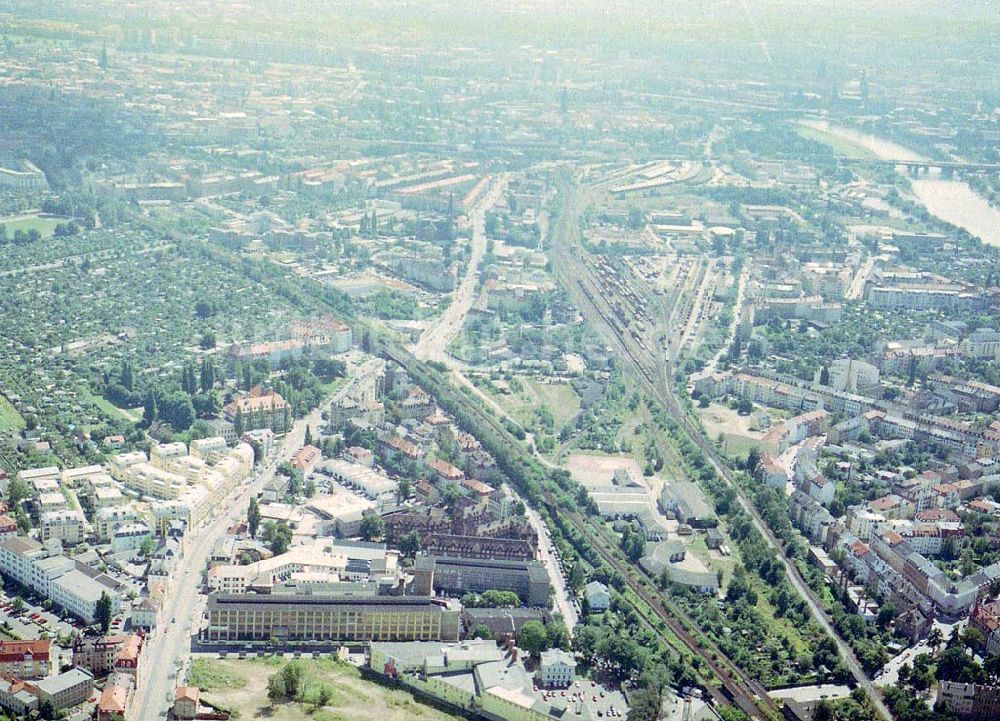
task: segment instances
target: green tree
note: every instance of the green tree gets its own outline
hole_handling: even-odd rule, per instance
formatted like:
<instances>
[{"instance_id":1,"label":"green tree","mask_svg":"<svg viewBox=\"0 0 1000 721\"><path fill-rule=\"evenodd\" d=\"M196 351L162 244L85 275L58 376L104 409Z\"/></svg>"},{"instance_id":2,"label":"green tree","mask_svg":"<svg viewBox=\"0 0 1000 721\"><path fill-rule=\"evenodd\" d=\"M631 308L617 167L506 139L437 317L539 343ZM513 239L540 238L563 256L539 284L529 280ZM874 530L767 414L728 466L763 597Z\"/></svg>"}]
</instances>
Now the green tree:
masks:
<instances>
[{"instance_id":1,"label":"green tree","mask_svg":"<svg viewBox=\"0 0 1000 721\"><path fill-rule=\"evenodd\" d=\"M812 717L812 721L834 721L834 712L832 704L824 698L817 703L814 709Z\"/></svg>"},{"instance_id":2,"label":"green tree","mask_svg":"<svg viewBox=\"0 0 1000 721\"><path fill-rule=\"evenodd\" d=\"M548 642L545 626L539 620L529 620L522 627L518 637L518 645L525 651L533 656L537 657L542 651L546 650Z\"/></svg>"},{"instance_id":3,"label":"green tree","mask_svg":"<svg viewBox=\"0 0 1000 721\"><path fill-rule=\"evenodd\" d=\"M252 538L256 538L257 532L260 525L261 518L261 514L258 501L256 497L251 497L249 504L247 517L248 525L248 531L251 537Z\"/></svg>"},{"instance_id":4,"label":"green tree","mask_svg":"<svg viewBox=\"0 0 1000 721\"><path fill-rule=\"evenodd\" d=\"M113 606L111 597L106 592L102 591L101 595L96 604L95 611L95 622L99 625L102 634L107 634L111 624L113 615Z\"/></svg>"},{"instance_id":5,"label":"green tree","mask_svg":"<svg viewBox=\"0 0 1000 721\"><path fill-rule=\"evenodd\" d=\"M213 388L215 381L215 370L213 365L207 358L202 361L200 372L200 386L203 393L207 393Z\"/></svg>"},{"instance_id":6,"label":"green tree","mask_svg":"<svg viewBox=\"0 0 1000 721\"><path fill-rule=\"evenodd\" d=\"M938 650L944 641L943 635L939 627L934 626L929 633L927 641L933 652L936 654Z\"/></svg>"},{"instance_id":7,"label":"green tree","mask_svg":"<svg viewBox=\"0 0 1000 721\"><path fill-rule=\"evenodd\" d=\"M148 429L156 419L158 412L156 398L153 393L146 393L143 403L143 410L142 425Z\"/></svg>"},{"instance_id":8,"label":"green tree","mask_svg":"<svg viewBox=\"0 0 1000 721\"><path fill-rule=\"evenodd\" d=\"M363 515L360 527L360 534L365 541L371 541L382 538L385 533L385 521L379 514L372 511L365 511Z\"/></svg>"},{"instance_id":9,"label":"green tree","mask_svg":"<svg viewBox=\"0 0 1000 721\"><path fill-rule=\"evenodd\" d=\"M294 699L298 697L302 689L304 673L302 664L296 661L292 661L284 666L281 672L282 679L284 683L285 694L287 698Z\"/></svg>"},{"instance_id":10,"label":"green tree","mask_svg":"<svg viewBox=\"0 0 1000 721\"><path fill-rule=\"evenodd\" d=\"M267 694L269 699L272 703L286 699L287 695L284 680L281 671L270 676L267 683Z\"/></svg>"},{"instance_id":11,"label":"green tree","mask_svg":"<svg viewBox=\"0 0 1000 721\"><path fill-rule=\"evenodd\" d=\"M123 362L120 374L120 382L123 387L130 392L134 390L134 374L131 363L131 362L127 360Z\"/></svg>"},{"instance_id":12,"label":"green tree","mask_svg":"<svg viewBox=\"0 0 1000 721\"><path fill-rule=\"evenodd\" d=\"M489 627L483 624L478 624L475 628L473 632L472 637L478 639L492 639L492 633L489 628Z\"/></svg>"},{"instance_id":13,"label":"green tree","mask_svg":"<svg viewBox=\"0 0 1000 721\"><path fill-rule=\"evenodd\" d=\"M442 490L442 501L444 506L449 512L453 510L456 504L463 494L455 483L450 483Z\"/></svg>"},{"instance_id":14,"label":"green tree","mask_svg":"<svg viewBox=\"0 0 1000 721\"><path fill-rule=\"evenodd\" d=\"M10 481L8 489L8 504L11 509L20 509L22 502L30 496L31 492L26 482L18 476Z\"/></svg>"},{"instance_id":15,"label":"green tree","mask_svg":"<svg viewBox=\"0 0 1000 721\"><path fill-rule=\"evenodd\" d=\"M419 537L416 531L411 531L402 538L399 545L399 551L408 557L414 557L420 550L420 542Z\"/></svg>"}]
</instances>

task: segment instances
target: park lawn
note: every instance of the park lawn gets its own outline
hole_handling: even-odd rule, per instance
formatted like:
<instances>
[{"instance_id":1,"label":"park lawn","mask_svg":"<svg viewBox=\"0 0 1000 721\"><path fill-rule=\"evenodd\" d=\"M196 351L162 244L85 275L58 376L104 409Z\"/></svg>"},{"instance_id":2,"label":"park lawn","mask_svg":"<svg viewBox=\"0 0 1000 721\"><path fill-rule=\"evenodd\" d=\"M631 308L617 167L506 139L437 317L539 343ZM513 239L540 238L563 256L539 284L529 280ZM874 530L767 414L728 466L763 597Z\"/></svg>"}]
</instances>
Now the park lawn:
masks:
<instances>
[{"instance_id":1,"label":"park lawn","mask_svg":"<svg viewBox=\"0 0 1000 721\"><path fill-rule=\"evenodd\" d=\"M527 428L533 428L538 424L534 413L544 406L552 413L554 431L557 435L562 427L576 416L580 410L580 398L569 384L555 384L543 383L530 377L516 376L517 381L521 384L521 390L508 394L496 393L483 389L487 393L518 422Z\"/></svg>"},{"instance_id":2,"label":"park lawn","mask_svg":"<svg viewBox=\"0 0 1000 721\"><path fill-rule=\"evenodd\" d=\"M745 459L749 451L754 448L760 449L760 442L758 439L750 438L744 435L735 433L725 433L724 437L722 449L725 454L734 459Z\"/></svg>"},{"instance_id":3,"label":"park lawn","mask_svg":"<svg viewBox=\"0 0 1000 721\"><path fill-rule=\"evenodd\" d=\"M341 387L347 382L347 377L338 377L340 378L335 378L331 381L327 383L323 383L319 386L322 390L324 399L328 399Z\"/></svg>"},{"instance_id":4,"label":"park lawn","mask_svg":"<svg viewBox=\"0 0 1000 721\"><path fill-rule=\"evenodd\" d=\"M579 396L570 384L554 383L542 383L535 380L524 379L523 382L526 389L531 391L535 396L538 406L547 405L553 416L555 432L557 432L580 412L581 405Z\"/></svg>"},{"instance_id":5,"label":"park lawn","mask_svg":"<svg viewBox=\"0 0 1000 721\"><path fill-rule=\"evenodd\" d=\"M6 433L10 431L18 431L23 430L26 426L25 421L5 396L0 395L0 433Z\"/></svg>"},{"instance_id":6,"label":"park lawn","mask_svg":"<svg viewBox=\"0 0 1000 721\"><path fill-rule=\"evenodd\" d=\"M189 685L196 686L204 692L220 691L226 689L236 690L244 688L248 680L241 674L219 662L205 658L194 658L191 663L187 681Z\"/></svg>"},{"instance_id":7,"label":"park lawn","mask_svg":"<svg viewBox=\"0 0 1000 721\"><path fill-rule=\"evenodd\" d=\"M136 422L141 418L142 410L141 408L130 410L123 409L116 406L105 398L89 391L89 389L81 388L80 393L83 400L89 400L109 418L121 418L131 422Z\"/></svg>"},{"instance_id":8,"label":"park lawn","mask_svg":"<svg viewBox=\"0 0 1000 721\"><path fill-rule=\"evenodd\" d=\"M203 688L204 698L211 703L238 713L240 719L268 718L274 721L408 721L415 718L424 721L458 721L458 717L450 715L418 701L407 691L389 688L363 678L355 667L329 659L303 659L299 661L304 671L304 686L303 701L271 702L267 696L268 677L279 671L288 662L272 657L267 659L223 660L198 658L192 664L187 683ZM320 691L325 685L330 701L317 709L316 704Z\"/></svg>"},{"instance_id":9,"label":"park lawn","mask_svg":"<svg viewBox=\"0 0 1000 721\"><path fill-rule=\"evenodd\" d=\"M829 147L836 153L847 158L857 160L865 160L874 159L876 156L862 145L809 126L796 125L796 133L808 140L812 140L823 144Z\"/></svg>"},{"instance_id":10,"label":"park lawn","mask_svg":"<svg viewBox=\"0 0 1000 721\"><path fill-rule=\"evenodd\" d=\"M8 219L0 218L0 224L6 228L8 237L12 237L16 230L21 230L27 232L32 229L37 230L43 238L47 238L52 237L57 224L69 222L63 218L32 216L18 216Z\"/></svg>"}]
</instances>

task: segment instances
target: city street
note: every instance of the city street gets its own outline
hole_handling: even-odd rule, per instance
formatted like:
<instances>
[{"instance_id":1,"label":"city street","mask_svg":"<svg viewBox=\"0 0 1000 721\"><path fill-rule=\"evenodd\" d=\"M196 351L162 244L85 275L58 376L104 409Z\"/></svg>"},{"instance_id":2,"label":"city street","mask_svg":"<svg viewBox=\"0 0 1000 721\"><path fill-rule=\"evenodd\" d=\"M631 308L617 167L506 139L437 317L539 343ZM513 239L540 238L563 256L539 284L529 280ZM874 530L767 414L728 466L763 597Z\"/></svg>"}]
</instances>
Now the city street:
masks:
<instances>
[{"instance_id":1,"label":"city street","mask_svg":"<svg viewBox=\"0 0 1000 721\"><path fill-rule=\"evenodd\" d=\"M256 496L273 477L280 462L289 459L303 445L306 425L316 429L322 421L320 412L325 403L306 417L296 421L291 431L284 437L271 457L255 470L247 486L238 489L221 504L217 516L206 526L196 530L188 543L188 551L178 564L163 607L159 626L148 640L144 655L155 667L146 677L145 688L139 690L135 718L146 720L165 717L179 679L183 677L189 655L192 635L198 632L205 598L200 592L203 571L213 548L229 527L244 517L251 497Z\"/></svg>"},{"instance_id":2,"label":"city street","mask_svg":"<svg viewBox=\"0 0 1000 721\"><path fill-rule=\"evenodd\" d=\"M424 331L412 349L413 354L420 360L439 360L446 356L446 349L461 329L467 314L475 301L479 267L486 252L487 242L485 230L485 216L487 211L493 207L507 187L508 175L502 174L496 178L470 214L470 222L472 229L470 258L464 275L458 287L453 293L451 302L438 319Z\"/></svg>"},{"instance_id":3,"label":"city street","mask_svg":"<svg viewBox=\"0 0 1000 721\"><path fill-rule=\"evenodd\" d=\"M565 578L559 566L559 561L554 552L554 547L546 527L537 511L530 507L526 506L526 516L538 535L539 543L539 551L541 559L547 570L553 590L555 608L564 618L570 637L578 621L578 615L575 607L571 601L571 593L567 586Z\"/></svg>"}]
</instances>

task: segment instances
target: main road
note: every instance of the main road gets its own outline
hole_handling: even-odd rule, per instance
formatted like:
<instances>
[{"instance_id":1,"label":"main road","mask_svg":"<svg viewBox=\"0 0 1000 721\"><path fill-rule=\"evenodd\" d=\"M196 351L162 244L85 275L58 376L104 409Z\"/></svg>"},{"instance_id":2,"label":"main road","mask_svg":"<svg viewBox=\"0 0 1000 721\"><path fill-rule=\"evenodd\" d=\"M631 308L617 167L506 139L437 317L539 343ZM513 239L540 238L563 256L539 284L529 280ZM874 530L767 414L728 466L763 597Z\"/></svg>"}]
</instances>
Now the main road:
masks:
<instances>
[{"instance_id":1,"label":"main road","mask_svg":"<svg viewBox=\"0 0 1000 721\"><path fill-rule=\"evenodd\" d=\"M480 265L485 255L487 240L485 229L485 216L487 211L494 206L506 188L509 178L509 174L502 174L493 180L490 187L476 204L470 215L471 235L470 256L463 279L453 294L452 301L435 322L424 331L412 349L413 354L420 360L442 360L446 355L447 347L460 331L466 316L474 303Z\"/></svg>"},{"instance_id":2,"label":"main road","mask_svg":"<svg viewBox=\"0 0 1000 721\"><path fill-rule=\"evenodd\" d=\"M144 685L137 690L137 703L134 718L144 721L165 717L172 700L176 680L189 654L193 635L198 633L204 597L199 594L203 573L213 548L231 526L245 517L250 497L255 497L274 476L280 462L289 459L303 445L306 426L317 427L321 421L322 405L309 415L295 422L291 431L285 435L272 455L255 469L248 482L237 489L219 504L213 517L199 529L194 529L187 543L187 552L179 562L169 586L158 626L148 639L143 653L150 671L146 675Z\"/></svg>"}]
</instances>

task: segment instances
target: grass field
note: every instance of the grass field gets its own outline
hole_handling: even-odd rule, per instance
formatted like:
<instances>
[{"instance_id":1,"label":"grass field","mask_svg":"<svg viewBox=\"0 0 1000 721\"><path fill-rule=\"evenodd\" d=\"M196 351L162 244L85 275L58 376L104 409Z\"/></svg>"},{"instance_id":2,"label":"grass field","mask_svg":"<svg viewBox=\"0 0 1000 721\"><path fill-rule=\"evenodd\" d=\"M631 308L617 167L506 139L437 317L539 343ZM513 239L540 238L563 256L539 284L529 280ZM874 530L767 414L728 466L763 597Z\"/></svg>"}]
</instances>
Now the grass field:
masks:
<instances>
[{"instance_id":1,"label":"grass field","mask_svg":"<svg viewBox=\"0 0 1000 721\"><path fill-rule=\"evenodd\" d=\"M839 155L850 159L861 160L875 159L875 155L862 146L845 139L808 126L796 125L795 129L798 134L808 140L812 140L826 145Z\"/></svg>"},{"instance_id":2,"label":"grass field","mask_svg":"<svg viewBox=\"0 0 1000 721\"><path fill-rule=\"evenodd\" d=\"M25 422L18 412L8 400L5 396L0 396L0 433L6 433L12 431L19 431L25 428Z\"/></svg>"},{"instance_id":3,"label":"grass field","mask_svg":"<svg viewBox=\"0 0 1000 721\"><path fill-rule=\"evenodd\" d=\"M327 659L304 659L299 662L304 672L302 701L271 702L267 696L268 677L278 672L288 661L274 657L266 659L224 660L197 658L192 662L188 683L202 688L207 701L236 712L241 720L267 718L277 721L407 721L414 718L423 721L458 721L459 717L452 716L419 702L409 692L387 688L362 678L360 672L352 666ZM325 692L329 700L324 706L317 705L321 692Z\"/></svg>"},{"instance_id":4,"label":"grass field","mask_svg":"<svg viewBox=\"0 0 1000 721\"><path fill-rule=\"evenodd\" d=\"M536 424L535 412L543 407L548 409L552 415L554 429L556 433L580 412L580 398L569 384L551 383L543 383L531 378L516 377L521 389L509 395L492 394L495 401L520 423L530 428Z\"/></svg>"},{"instance_id":5,"label":"grass field","mask_svg":"<svg viewBox=\"0 0 1000 721\"><path fill-rule=\"evenodd\" d=\"M81 398L90 401L109 417L114 418L122 418L131 422L137 422L142 416L143 409L139 408L130 410L119 408L103 397L92 393L86 388L80 388L80 394Z\"/></svg>"},{"instance_id":6,"label":"grass field","mask_svg":"<svg viewBox=\"0 0 1000 721\"><path fill-rule=\"evenodd\" d=\"M60 223L66 222L66 220L61 218L34 216L11 216L6 218L0 218L0 223L6 230L8 237L12 237L16 230L21 230L26 232L32 229L37 230L44 239L52 236L56 225Z\"/></svg>"}]
</instances>

